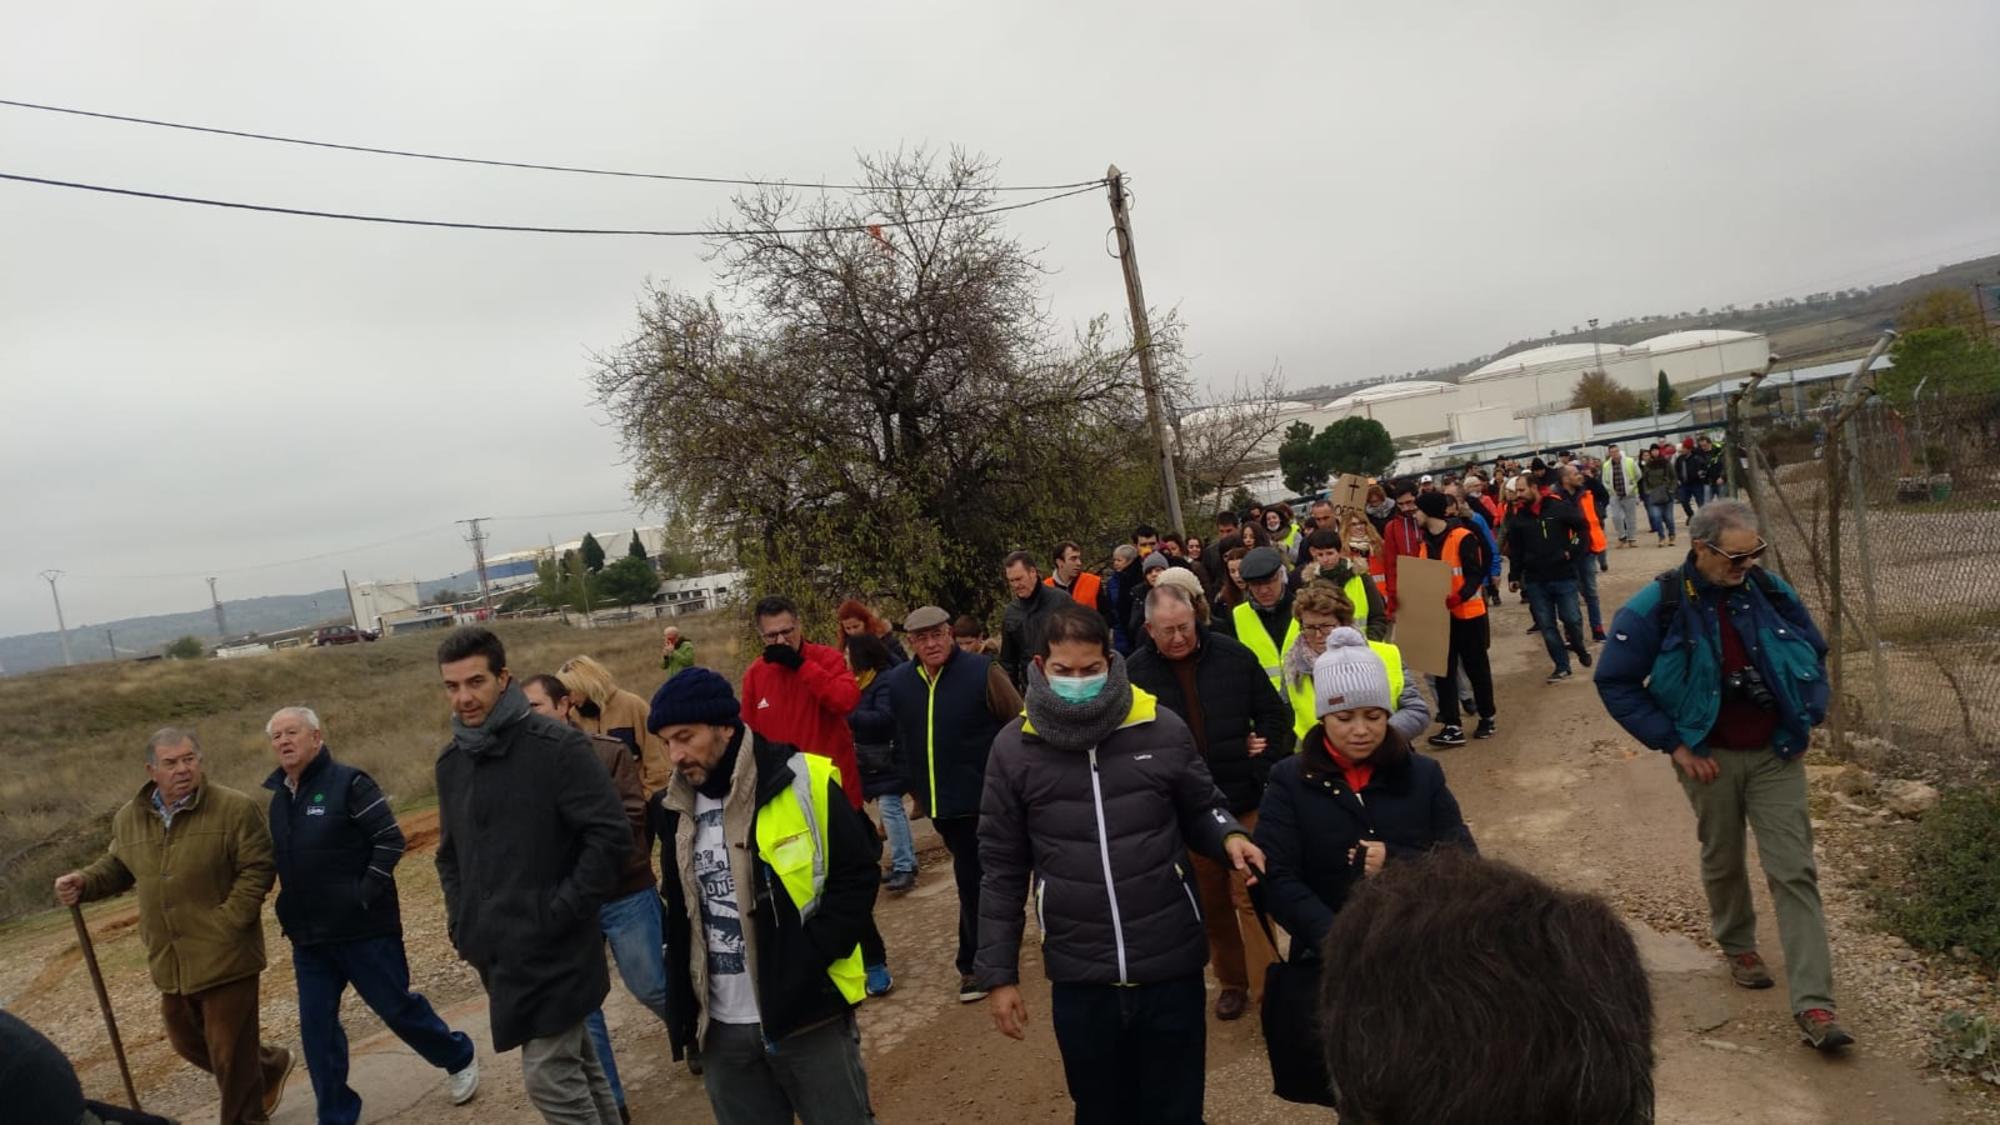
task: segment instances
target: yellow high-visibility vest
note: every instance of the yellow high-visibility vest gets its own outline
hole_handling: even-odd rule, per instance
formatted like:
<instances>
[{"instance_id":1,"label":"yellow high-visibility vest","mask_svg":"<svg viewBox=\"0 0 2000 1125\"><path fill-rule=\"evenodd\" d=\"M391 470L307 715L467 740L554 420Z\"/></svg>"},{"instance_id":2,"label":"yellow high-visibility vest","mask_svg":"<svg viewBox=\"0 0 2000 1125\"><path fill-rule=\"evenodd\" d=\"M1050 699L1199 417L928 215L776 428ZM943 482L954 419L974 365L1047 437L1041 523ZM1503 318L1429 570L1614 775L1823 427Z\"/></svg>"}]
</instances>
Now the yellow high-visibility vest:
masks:
<instances>
[{"instance_id":1,"label":"yellow high-visibility vest","mask_svg":"<svg viewBox=\"0 0 2000 1125\"><path fill-rule=\"evenodd\" d=\"M754 833L758 855L774 871L798 912L801 922L810 920L818 908L826 880L828 847L827 834L830 786L840 775L828 758L797 752L787 761L794 775L787 792L771 799L757 810ZM865 969L859 943L850 953L829 965L829 977L849 1004L859 1004L865 995Z\"/></svg>"},{"instance_id":2,"label":"yellow high-visibility vest","mask_svg":"<svg viewBox=\"0 0 2000 1125\"><path fill-rule=\"evenodd\" d=\"M1232 611L1237 638L1255 654L1275 689L1282 693L1285 691L1282 681L1282 652L1287 651L1298 638L1300 627L1296 618L1290 622L1282 648L1275 646L1252 604L1246 601L1237 604Z\"/></svg>"}]
</instances>

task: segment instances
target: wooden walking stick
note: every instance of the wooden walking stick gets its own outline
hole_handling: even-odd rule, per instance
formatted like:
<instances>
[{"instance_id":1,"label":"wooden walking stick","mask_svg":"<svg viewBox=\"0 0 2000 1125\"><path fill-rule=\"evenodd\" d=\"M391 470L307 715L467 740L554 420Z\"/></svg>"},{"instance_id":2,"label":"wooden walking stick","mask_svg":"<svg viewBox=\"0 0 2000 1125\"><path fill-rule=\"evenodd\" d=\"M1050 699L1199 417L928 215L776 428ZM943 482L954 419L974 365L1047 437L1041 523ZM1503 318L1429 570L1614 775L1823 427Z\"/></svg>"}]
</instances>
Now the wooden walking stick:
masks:
<instances>
[{"instance_id":1,"label":"wooden walking stick","mask_svg":"<svg viewBox=\"0 0 2000 1125\"><path fill-rule=\"evenodd\" d=\"M70 909L82 954L91 977L131 1108L142 1112L104 981L95 955L92 941L79 905L72 905Z\"/></svg>"}]
</instances>

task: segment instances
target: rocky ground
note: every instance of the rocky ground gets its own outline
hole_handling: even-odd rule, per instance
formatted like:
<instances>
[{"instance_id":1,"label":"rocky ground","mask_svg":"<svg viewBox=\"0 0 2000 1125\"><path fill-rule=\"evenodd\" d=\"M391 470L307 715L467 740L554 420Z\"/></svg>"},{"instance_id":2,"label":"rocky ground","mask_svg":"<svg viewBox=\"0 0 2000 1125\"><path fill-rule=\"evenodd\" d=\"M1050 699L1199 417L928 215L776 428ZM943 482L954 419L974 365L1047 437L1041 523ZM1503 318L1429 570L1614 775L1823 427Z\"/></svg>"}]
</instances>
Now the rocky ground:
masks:
<instances>
[{"instance_id":1,"label":"rocky ground","mask_svg":"<svg viewBox=\"0 0 2000 1125\"><path fill-rule=\"evenodd\" d=\"M1926 1053L1939 1019L1953 1009L2000 1015L1995 980L1960 957L1919 953L1881 929L1870 896L1900 878L1902 848L1931 797L1887 773L1864 776L1817 751L1810 760L1815 824L1842 1014L1861 1041L1841 1058L1826 1058L1800 1046L1780 989L1757 993L1733 988L1708 937L1691 814L1665 758L1636 748L1605 714L1588 682L1544 686L1547 664L1538 639L1525 637L1526 609L1511 602L1492 618L1501 736L1440 755L1483 850L1568 885L1604 894L1630 922L1647 960L1657 1008L1659 1119L1662 1123L2000 1122L2000 1091L1928 1068ZM883 1122L1056 1122L1070 1119L1038 964L1023 971L1032 1024L1023 1044L996 1035L982 1006L955 1003L954 894L941 853L929 852L919 889L877 908L899 985L892 996L865 1004L861 1016L872 1091ZM118 1101L118 1080L66 915L49 914L0 930L0 1000L70 1051L92 1095ZM476 1102L459 1109L446 1104L440 1079L353 1002L347 1023L355 1044L355 1085L368 1100L367 1119L427 1124L533 1120L521 1094L517 1059L483 1056L487 1082ZM127 902L107 902L88 912L147 1108L209 1121L209 1085L165 1048ZM400 872L410 958L417 985L486 1046L482 1005L475 980L446 944L434 871L416 855ZM636 1121L709 1121L699 1082L667 1058L664 1032L618 989L607 1006ZM1255 1019L1210 1025L1208 1119L1222 1124L1324 1119L1323 1113L1273 1100ZM263 1000L267 1039L297 1042L291 970L273 923ZM1607 612L1673 557L1644 547L1614 551L1602 588ZM278 1121L310 1122L312 1098L301 1067ZM1764 953L1781 972L1779 946L1760 883ZM1906 763L1863 744L1861 760L1909 773ZM409 827L420 842L429 823L420 816Z\"/></svg>"}]
</instances>

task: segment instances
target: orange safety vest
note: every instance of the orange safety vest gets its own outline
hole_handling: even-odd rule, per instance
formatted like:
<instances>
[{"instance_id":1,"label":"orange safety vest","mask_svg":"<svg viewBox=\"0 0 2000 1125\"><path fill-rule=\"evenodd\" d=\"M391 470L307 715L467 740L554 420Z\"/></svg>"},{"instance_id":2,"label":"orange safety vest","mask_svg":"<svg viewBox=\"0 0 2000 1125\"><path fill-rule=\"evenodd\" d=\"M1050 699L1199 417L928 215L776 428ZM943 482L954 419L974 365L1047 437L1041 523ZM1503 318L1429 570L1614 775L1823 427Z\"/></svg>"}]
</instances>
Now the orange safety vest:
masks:
<instances>
[{"instance_id":1,"label":"orange safety vest","mask_svg":"<svg viewBox=\"0 0 2000 1125\"><path fill-rule=\"evenodd\" d=\"M1590 548L1593 554L1605 552L1607 545L1606 540L1597 511L1593 494L1586 489L1579 493L1579 505L1586 519L1589 533Z\"/></svg>"},{"instance_id":2,"label":"orange safety vest","mask_svg":"<svg viewBox=\"0 0 2000 1125\"><path fill-rule=\"evenodd\" d=\"M1087 570L1080 571L1074 585L1067 591L1073 600L1089 609L1097 610L1102 579L1096 574ZM1056 587L1055 577L1051 576L1044 579L1044 584L1051 587Z\"/></svg>"},{"instance_id":3,"label":"orange safety vest","mask_svg":"<svg viewBox=\"0 0 2000 1125\"><path fill-rule=\"evenodd\" d=\"M1458 593L1463 587L1463 569L1461 559L1461 547L1466 538L1474 533L1470 530L1462 527L1453 530L1446 536L1442 549L1442 559L1449 564L1453 581L1449 593ZM1452 616L1462 620L1472 620L1485 616L1487 609L1484 597L1475 597L1461 601L1457 608L1450 610ZM1427 540L1420 539L1418 546L1418 558L1429 558Z\"/></svg>"}]
</instances>

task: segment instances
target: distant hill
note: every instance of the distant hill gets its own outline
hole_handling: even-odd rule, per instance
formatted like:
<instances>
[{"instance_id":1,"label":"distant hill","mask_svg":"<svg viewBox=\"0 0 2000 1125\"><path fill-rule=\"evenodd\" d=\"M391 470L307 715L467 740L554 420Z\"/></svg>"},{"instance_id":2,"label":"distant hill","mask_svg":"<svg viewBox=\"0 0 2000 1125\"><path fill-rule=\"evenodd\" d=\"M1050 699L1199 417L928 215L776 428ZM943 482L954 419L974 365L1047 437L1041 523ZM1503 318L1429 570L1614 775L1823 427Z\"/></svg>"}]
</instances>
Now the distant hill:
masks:
<instances>
[{"instance_id":1,"label":"distant hill","mask_svg":"<svg viewBox=\"0 0 2000 1125\"><path fill-rule=\"evenodd\" d=\"M115 641L120 659L155 653L179 637L191 635L211 644L217 639L213 609L206 608L189 612L129 618L103 623L70 626L69 635L72 658L77 664L112 659L109 645ZM345 591L336 588L308 594L271 596L223 602L226 621L232 636L285 630L344 620L348 617ZM52 631L0 638L0 665L10 675L63 664L60 636Z\"/></svg>"},{"instance_id":2,"label":"distant hill","mask_svg":"<svg viewBox=\"0 0 2000 1125\"><path fill-rule=\"evenodd\" d=\"M1735 305L1626 318L1601 324L1596 338L1603 343L1628 345L1655 336L1686 329L1730 329L1760 333L1770 338L1772 348L1787 364L1816 355L1866 348L1884 328L1893 327L1897 312L1912 299L1937 287L1965 291L1974 283L2000 284L2000 254L1939 267L1931 272L1894 282L1826 291L1740 307ZM1593 334L1586 326L1576 325L1510 343L1497 352L1448 364L1334 386L1309 387L1289 395L1303 401L1324 402L1378 382L1406 379L1423 379L1453 382L1487 362L1530 348L1559 343L1590 343Z\"/></svg>"}]
</instances>

